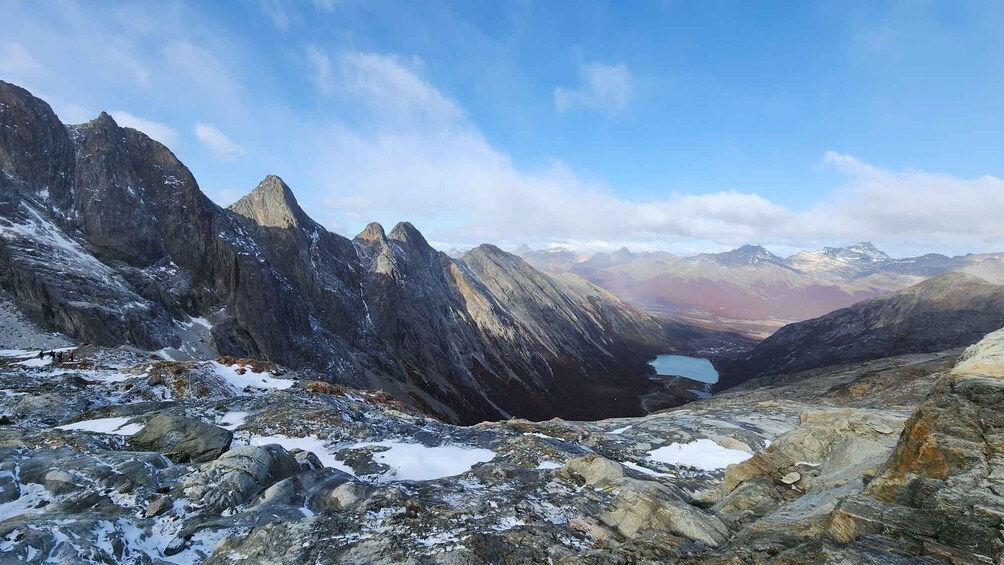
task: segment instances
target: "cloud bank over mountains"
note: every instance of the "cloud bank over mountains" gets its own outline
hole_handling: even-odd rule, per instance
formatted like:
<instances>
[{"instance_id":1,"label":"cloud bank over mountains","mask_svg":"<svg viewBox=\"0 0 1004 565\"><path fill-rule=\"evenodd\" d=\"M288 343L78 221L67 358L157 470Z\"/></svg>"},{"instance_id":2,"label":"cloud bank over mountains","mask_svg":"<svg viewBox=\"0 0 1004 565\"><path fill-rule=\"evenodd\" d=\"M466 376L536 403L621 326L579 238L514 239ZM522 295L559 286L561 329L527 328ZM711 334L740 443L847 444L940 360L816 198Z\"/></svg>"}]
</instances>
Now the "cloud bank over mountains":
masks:
<instances>
[{"instance_id":1,"label":"cloud bank over mountains","mask_svg":"<svg viewBox=\"0 0 1004 565\"><path fill-rule=\"evenodd\" d=\"M256 47L179 1L155 19L132 5L85 8L72 4L47 5L41 18L26 4L14 2L6 10L19 23L0 46L0 78L19 83L52 102L59 116L70 122L92 118L105 108L123 125L136 128L165 143L189 163L206 192L224 206L254 186L251 180L272 172L285 178L309 213L328 226L351 237L369 221L411 220L442 248L488 242L504 245L566 245L583 249L665 249L678 252L713 251L752 242L783 248L811 248L869 240L895 254L999 250L1004 237L1004 180L993 176L965 178L921 169L889 169L870 164L850 147L827 151L798 174L820 171L839 180L828 193L798 205L772 200L741 186L675 186L666 178L665 189L640 195L630 187L612 185L599 174L577 170L556 154L530 166L515 159L513 149L487 133L469 108L430 78L425 61L414 55L300 39L283 32L310 20L308 10L337 13L338 3L322 3L295 13L289 5L265 1L258 16L265 28L283 35L283 75L275 76L257 60ZM596 119L639 118L633 104L642 96L634 70L619 62L587 62L577 69L579 82L555 81L552 100L541 101L559 114L596 114Z\"/></svg>"},{"instance_id":2,"label":"cloud bank over mountains","mask_svg":"<svg viewBox=\"0 0 1004 565\"><path fill-rule=\"evenodd\" d=\"M866 163L852 156L830 150L814 165L840 173L845 181L825 198L800 211L738 189L697 194L668 190L662 199L639 201L619 197L613 188L577 174L557 159L541 171L520 170L505 152L491 145L462 109L396 56L351 53L341 56L341 93L356 96L370 117L365 130L334 124L319 136L318 150L324 151L316 172L321 183L336 187L324 201L332 214L343 213L363 219L369 213L414 215L440 225L431 233L442 242L470 241L563 243L582 248L607 249L628 245L634 248L679 248L677 242L698 240L728 246L751 242L795 247L872 240L900 250L992 248L1004 239L1004 180L988 176L970 179L915 170L890 171Z\"/></svg>"}]
</instances>

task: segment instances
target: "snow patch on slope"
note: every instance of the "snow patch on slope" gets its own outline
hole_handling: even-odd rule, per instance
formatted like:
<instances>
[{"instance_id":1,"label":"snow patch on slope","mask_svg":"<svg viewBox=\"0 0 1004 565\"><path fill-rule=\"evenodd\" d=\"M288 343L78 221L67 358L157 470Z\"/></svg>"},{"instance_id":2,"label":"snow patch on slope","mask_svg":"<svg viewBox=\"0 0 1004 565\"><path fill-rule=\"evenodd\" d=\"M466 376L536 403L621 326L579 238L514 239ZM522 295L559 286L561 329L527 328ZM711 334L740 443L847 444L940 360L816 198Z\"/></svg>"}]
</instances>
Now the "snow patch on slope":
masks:
<instances>
[{"instance_id":1,"label":"snow patch on slope","mask_svg":"<svg viewBox=\"0 0 1004 565\"><path fill-rule=\"evenodd\" d=\"M679 466L687 466L706 471L715 471L723 469L729 465L742 462L750 458L752 454L742 450L726 448L709 439L699 439L692 442L682 444L674 443L649 452L648 460Z\"/></svg>"}]
</instances>

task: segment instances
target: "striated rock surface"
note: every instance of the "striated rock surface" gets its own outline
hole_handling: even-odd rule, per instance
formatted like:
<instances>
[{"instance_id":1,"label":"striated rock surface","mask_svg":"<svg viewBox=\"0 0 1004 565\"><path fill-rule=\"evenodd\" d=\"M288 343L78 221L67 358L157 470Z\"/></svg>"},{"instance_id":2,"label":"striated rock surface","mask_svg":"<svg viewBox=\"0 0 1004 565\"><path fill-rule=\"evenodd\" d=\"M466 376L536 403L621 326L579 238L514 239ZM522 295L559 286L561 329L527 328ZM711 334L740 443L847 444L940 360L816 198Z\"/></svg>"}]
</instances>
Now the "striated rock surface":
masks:
<instances>
[{"instance_id":1,"label":"striated rock surface","mask_svg":"<svg viewBox=\"0 0 1004 565\"><path fill-rule=\"evenodd\" d=\"M196 420L169 414L157 414L148 420L140 431L129 437L129 443L138 450L161 452L172 461L176 463L192 462L200 463L214 460L229 449L233 436L231 431Z\"/></svg>"},{"instance_id":2,"label":"striated rock surface","mask_svg":"<svg viewBox=\"0 0 1004 565\"><path fill-rule=\"evenodd\" d=\"M878 534L895 539L907 554L932 556L954 563L996 563L1004 559L1004 541L1001 536L1004 514L1004 422L1000 407L1004 394L1004 366L1000 353L1004 343L1004 329L991 334L967 350L954 370L939 381L925 401L909 419L894 452L880 473L864 492L845 502L833 517L830 533L838 541L847 541Z\"/></svg>"}]
</instances>

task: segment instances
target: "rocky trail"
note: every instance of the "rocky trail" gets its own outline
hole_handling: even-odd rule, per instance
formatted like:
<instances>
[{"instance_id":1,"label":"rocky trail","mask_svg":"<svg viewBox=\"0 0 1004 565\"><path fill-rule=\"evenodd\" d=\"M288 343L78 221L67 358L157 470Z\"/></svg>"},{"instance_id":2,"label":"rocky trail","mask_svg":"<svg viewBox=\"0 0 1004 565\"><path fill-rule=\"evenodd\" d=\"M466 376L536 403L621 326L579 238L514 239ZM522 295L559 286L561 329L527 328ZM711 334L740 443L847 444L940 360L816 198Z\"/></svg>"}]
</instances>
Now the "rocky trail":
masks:
<instances>
[{"instance_id":1,"label":"rocky trail","mask_svg":"<svg viewBox=\"0 0 1004 565\"><path fill-rule=\"evenodd\" d=\"M0 351L0 561L76 563L385 562L432 563L628 563L662 561L697 563L836 563L993 562L1002 558L1000 462L1004 424L995 405L1004 394L1003 330L968 349L956 366L961 350L900 356L753 384L682 407L640 417L589 422L508 420L463 427L444 423L386 395L313 380L270 363L234 358L186 362L168 361L136 349L80 347L60 362L32 351Z\"/></svg>"}]
</instances>

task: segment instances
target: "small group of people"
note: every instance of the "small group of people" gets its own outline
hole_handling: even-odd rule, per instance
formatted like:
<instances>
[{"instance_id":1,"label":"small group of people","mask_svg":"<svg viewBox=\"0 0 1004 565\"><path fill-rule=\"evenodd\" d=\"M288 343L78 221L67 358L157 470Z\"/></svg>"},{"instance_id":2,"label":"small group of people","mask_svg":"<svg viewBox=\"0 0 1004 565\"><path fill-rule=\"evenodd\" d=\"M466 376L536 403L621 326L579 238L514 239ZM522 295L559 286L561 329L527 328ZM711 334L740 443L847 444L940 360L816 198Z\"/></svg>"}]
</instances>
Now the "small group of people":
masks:
<instances>
[{"instance_id":1,"label":"small group of people","mask_svg":"<svg viewBox=\"0 0 1004 565\"><path fill-rule=\"evenodd\" d=\"M65 361L70 362L75 361L75 350L71 350L67 352L57 351L40 351L37 357L38 359L42 359L49 357L57 363L61 363Z\"/></svg>"}]
</instances>

